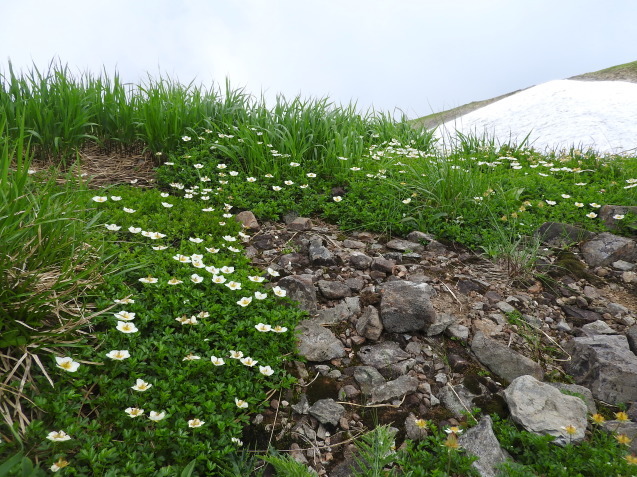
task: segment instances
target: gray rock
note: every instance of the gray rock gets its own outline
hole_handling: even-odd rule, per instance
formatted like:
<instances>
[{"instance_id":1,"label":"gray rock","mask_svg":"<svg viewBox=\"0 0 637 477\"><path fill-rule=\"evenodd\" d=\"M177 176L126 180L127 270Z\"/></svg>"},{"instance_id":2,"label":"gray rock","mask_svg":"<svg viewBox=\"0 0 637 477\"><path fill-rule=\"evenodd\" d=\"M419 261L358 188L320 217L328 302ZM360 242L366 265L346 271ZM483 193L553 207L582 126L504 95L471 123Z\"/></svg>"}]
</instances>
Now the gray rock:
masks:
<instances>
[{"instance_id":1,"label":"gray rock","mask_svg":"<svg viewBox=\"0 0 637 477\"><path fill-rule=\"evenodd\" d=\"M460 278L457 284L458 290L463 294L467 295L471 292L474 291L480 294L485 294L489 287L489 284L483 280L476 279L471 277L466 277L458 277Z\"/></svg>"},{"instance_id":2,"label":"gray rock","mask_svg":"<svg viewBox=\"0 0 637 477\"><path fill-rule=\"evenodd\" d=\"M544 372L539 364L515 351L505 345L485 336L482 332L477 332L474 337L471 345L471 349L479 361L495 374L506 381L511 382L518 377L524 375L530 375L542 381Z\"/></svg>"},{"instance_id":3,"label":"gray rock","mask_svg":"<svg viewBox=\"0 0 637 477\"><path fill-rule=\"evenodd\" d=\"M626 336L629 344L629 348L633 353L637 355L637 325L633 325L628 328L626 332Z\"/></svg>"},{"instance_id":4,"label":"gray rock","mask_svg":"<svg viewBox=\"0 0 637 477\"><path fill-rule=\"evenodd\" d=\"M554 246L562 247L568 245L593 238L595 234L584 229L567 224L551 222L546 222L539 227L535 233L541 239L543 243Z\"/></svg>"},{"instance_id":5,"label":"gray rock","mask_svg":"<svg viewBox=\"0 0 637 477\"><path fill-rule=\"evenodd\" d=\"M429 242L434 240L434 237L432 235L419 231L412 231L406 236L407 240L414 242L419 242L419 243L424 241Z\"/></svg>"},{"instance_id":6,"label":"gray rock","mask_svg":"<svg viewBox=\"0 0 637 477\"><path fill-rule=\"evenodd\" d=\"M363 249L367 246L363 242L349 239L347 239L343 241L343 245L345 248L356 249Z\"/></svg>"},{"instance_id":7,"label":"gray rock","mask_svg":"<svg viewBox=\"0 0 637 477\"><path fill-rule=\"evenodd\" d=\"M600 335L616 334L616 331L611 328L606 322L599 320L585 324L581 328L584 333L588 336Z\"/></svg>"},{"instance_id":8,"label":"gray rock","mask_svg":"<svg viewBox=\"0 0 637 477\"><path fill-rule=\"evenodd\" d=\"M562 383L555 382L553 383L548 383L565 394L576 395L575 397L578 397L583 400L587 408L588 414L593 414L597 413L596 405L591 391L587 388L576 384Z\"/></svg>"},{"instance_id":9,"label":"gray rock","mask_svg":"<svg viewBox=\"0 0 637 477\"><path fill-rule=\"evenodd\" d=\"M360 252L353 252L349 257L349 262L352 267L358 270L366 270L371 266L373 259L365 254Z\"/></svg>"},{"instance_id":10,"label":"gray rock","mask_svg":"<svg viewBox=\"0 0 637 477\"><path fill-rule=\"evenodd\" d=\"M277 260L277 264L282 268L289 270L309 267L309 261L306 255L295 252L287 254L283 255Z\"/></svg>"},{"instance_id":11,"label":"gray rock","mask_svg":"<svg viewBox=\"0 0 637 477\"><path fill-rule=\"evenodd\" d=\"M242 211L235 216L235 220L236 220L242 224L243 228L252 231L257 231L261 228L253 212L249 211Z\"/></svg>"},{"instance_id":12,"label":"gray rock","mask_svg":"<svg viewBox=\"0 0 637 477\"><path fill-rule=\"evenodd\" d=\"M578 307L567 305L562 305L561 308L565 312L566 316L578 326L581 326L585 324L594 322L602 319L601 314L591 310L583 309Z\"/></svg>"},{"instance_id":13,"label":"gray rock","mask_svg":"<svg viewBox=\"0 0 637 477\"><path fill-rule=\"evenodd\" d=\"M409 251L414 252L419 252L424 250L424 246L418 243L406 240L398 239L393 239L386 243L386 247L393 250L397 250L401 252L405 252Z\"/></svg>"},{"instance_id":14,"label":"gray rock","mask_svg":"<svg viewBox=\"0 0 637 477\"><path fill-rule=\"evenodd\" d=\"M332 399L322 399L315 402L309 409L309 414L317 419L322 424L330 424L336 426L339 420L345 411L344 407L336 402Z\"/></svg>"},{"instance_id":15,"label":"gray rock","mask_svg":"<svg viewBox=\"0 0 637 477\"><path fill-rule=\"evenodd\" d=\"M290 275L279 280L278 284L281 288L285 289L289 298L300 303L299 304L300 308L311 314L316 313L317 307L316 289L315 288L312 281L312 275Z\"/></svg>"},{"instance_id":16,"label":"gray rock","mask_svg":"<svg viewBox=\"0 0 637 477\"><path fill-rule=\"evenodd\" d=\"M470 429L464 434L460 436L459 443L468 453L478 457L477 461L473 462L472 466L477 469L482 477L495 477L500 474L496 467L512 457L501 446L493 431L491 417L487 415L482 417L478 424Z\"/></svg>"},{"instance_id":17,"label":"gray rock","mask_svg":"<svg viewBox=\"0 0 637 477\"><path fill-rule=\"evenodd\" d=\"M510 304L506 302L502 301L496 303L496 307L501 311L504 313L512 313L516 311L516 308L514 307Z\"/></svg>"},{"instance_id":18,"label":"gray rock","mask_svg":"<svg viewBox=\"0 0 637 477\"><path fill-rule=\"evenodd\" d=\"M360 297L348 297L334 306L334 307L318 310L317 317L311 320L319 324L336 324L344 321L359 313L360 313Z\"/></svg>"},{"instance_id":19,"label":"gray rock","mask_svg":"<svg viewBox=\"0 0 637 477\"><path fill-rule=\"evenodd\" d=\"M449 326L457 321L457 318L453 315L445 313L439 313L441 314L436 314L434 322L429 325L425 334L430 337L443 333L447 328Z\"/></svg>"},{"instance_id":20,"label":"gray rock","mask_svg":"<svg viewBox=\"0 0 637 477\"><path fill-rule=\"evenodd\" d=\"M295 231L307 231L312 229L313 225L311 219L302 217L297 217L289 223L288 226L289 229Z\"/></svg>"},{"instance_id":21,"label":"gray rock","mask_svg":"<svg viewBox=\"0 0 637 477\"><path fill-rule=\"evenodd\" d=\"M432 287L425 283L417 284L403 280L385 283L381 291L381 303L380 307L381 319L386 331L396 333L401 333L417 331L427 331L431 325L436 322L436 313L430 300L431 296L435 293Z\"/></svg>"},{"instance_id":22,"label":"gray rock","mask_svg":"<svg viewBox=\"0 0 637 477\"><path fill-rule=\"evenodd\" d=\"M389 401L393 399L401 398L407 394L415 392L417 390L419 382L417 378L407 375L403 375L392 381L389 381L384 384L373 389L371 397L371 402L378 403Z\"/></svg>"},{"instance_id":23,"label":"gray rock","mask_svg":"<svg viewBox=\"0 0 637 477\"><path fill-rule=\"evenodd\" d=\"M564 365L565 371L574 377L575 383L588 387L596 399L614 405L637 400L637 356L630 350L627 337L620 335L596 335L591 337L580 337L574 338L565 345L565 350L571 355L572 359Z\"/></svg>"},{"instance_id":24,"label":"gray rock","mask_svg":"<svg viewBox=\"0 0 637 477\"><path fill-rule=\"evenodd\" d=\"M308 320L300 322L296 329L299 334L298 341L298 353L310 361L318 362L327 361L332 359L344 357L346 352L342 343L331 331L319 325Z\"/></svg>"},{"instance_id":25,"label":"gray rock","mask_svg":"<svg viewBox=\"0 0 637 477\"><path fill-rule=\"evenodd\" d=\"M377 369L371 366L356 366L354 369L354 378L358 383L363 393L371 396L372 390L386 383L385 378L379 373Z\"/></svg>"},{"instance_id":26,"label":"gray rock","mask_svg":"<svg viewBox=\"0 0 637 477\"><path fill-rule=\"evenodd\" d=\"M619 260L617 261L612 263L613 268L617 270L624 271L629 271L633 270L637 267L634 263L630 263L623 260Z\"/></svg>"},{"instance_id":27,"label":"gray rock","mask_svg":"<svg viewBox=\"0 0 637 477\"><path fill-rule=\"evenodd\" d=\"M414 364L415 360L411 358L411 355L402 350L397 342L387 342L364 346L359 349L358 356L361 361L366 365L375 367L384 375L401 375L406 373L408 368Z\"/></svg>"},{"instance_id":28,"label":"gray rock","mask_svg":"<svg viewBox=\"0 0 637 477\"><path fill-rule=\"evenodd\" d=\"M323 246L320 237L314 237L310 240L309 253L309 257L312 264L322 266L328 266L335 265L336 263L334 256L330 251L330 250Z\"/></svg>"},{"instance_id":29,"label":"gray rock","mask_svg":"<svg viewBox=\"0 0 637 477\"><path fill-rule=\"evenodd\" d=\"M378 271L389 274L393 273L393 269L396 264L394 260L388 260L383 258L377 257L372 260L371 269L375 271Z\"/></svg>"},{"instance_id":30,"label":"gray rock","mask_svg":"<svg viewBox=\"0 0 637 477\"><path fill-rule=\"evenodd\" d=\"M417 420L413 413L410 413L405 422L405 426L406 438L415 441L419 441L425 438L428 434L427 427L425 426L419 426L416 422Z\"/></svg>"},{"instance_id":31,"label":"gray rock","mask_svg":"<svg viewBox=\"0 0 637 477\"><path fill-rule=\"evenodd\" d=\"M356 323L356 331L359 335L371 340L375 341L379 339L383 330L383 326L376 308L372 306L367 306Z\"/></svg>"},{"instance_id":32,"label":"gray rock","mask_svg":"<svg viewBox=\"0 0 637 477\"><path fill-rule=\"evenodd\" d=\"M542 383L530 375L517 377L504 392L505 399L509 407L512 419L528 431L540 434L548 434L556 437L556 443L561 445L571 442L578 442L584 439L587 422L587 408L583 401L579 398L562 394L559 390L548 384ZM577 432L573 435L568 435L563 428L567 426L574 426Z\"/></svg>"},{"instance_id":33,"label":"gray rock","mask_svg":"<svg viewBox=\"0 0 637 477\"><path fill-rule=\"evenodd\" d=\"M461 324L456 323L452 323L446 328L445 333L449 337L458 339L464 341L468 339L469 335L469 331L470 331L468 327Z\"/></svg>"},{"instance_id":34,"label":"gray rock","mask_svg":"<svg viewBox=\"0 0 637 477\"><path fill-rule=\"evenodd\" d=\"M463 384L459 384L452 387L449 385L442 386L437 396L441 403L458 418L461 418L467 411L472 409L473 405L473 400L480 395L470 392Z\"/></svg>"},{"instance_id":35,"label":"gray rock","mask_svg":"<svg viewBox=\"0 0 637 477\"><path fill-rule=\"evenodd\" d=\"M599 234L594 238L584 243L581 247L582 254L585 262L592 267L606 266L619 260L632 261L637 258L637 247L634 241L628 238L615 235L610 233L605 232Z\"/></svg>"},{"instance_id":36,"label":"gray rock","mask_svg":"<svg viewBox=\"0 0 637 477\"><path fill-rule=\"evenodd\" d=\"M291 407L294 412L304 415L308 413L310 408L307 398L307 394L303 393L300 398L299 403L292 405Z\"/></svg>"},{"instance_id":37,"label":"gray rock","mask_svg":"<svg viewBox=\"0 0 637 477\"><path fill-rule=\"evenodd\" d=\"M330 300L335 300L350 296L351 292L350 288L344 283L339 281L321 280L318 283L318 287L322 295L326 298Z\"/></svg>"}]
</instances>

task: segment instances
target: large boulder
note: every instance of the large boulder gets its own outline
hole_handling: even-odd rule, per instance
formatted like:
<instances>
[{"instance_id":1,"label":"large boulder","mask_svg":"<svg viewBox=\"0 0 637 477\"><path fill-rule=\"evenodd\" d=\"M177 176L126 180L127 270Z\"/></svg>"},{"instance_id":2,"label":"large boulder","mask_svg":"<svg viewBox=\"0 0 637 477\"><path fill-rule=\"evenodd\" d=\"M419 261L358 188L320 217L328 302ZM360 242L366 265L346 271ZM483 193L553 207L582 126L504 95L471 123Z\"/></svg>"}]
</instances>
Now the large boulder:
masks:
<instances>
[{"instance_id":1,"label":"large boulder","mask_svg":"<svg viewBox=\"0 0 637 477\"><path fill-rule=\"evenodd\" d=\"M615 235L610 233L605 232L599 234L594 238L584 243L581 247L581 251L585 262L591 267L606 266L611 264L619 260L630 262L637 258L637 247L635 241L628 238Z\"/></svg>"},{"instance_id":2,"label":"large boulder","mask_svg":"<svg viewBox=\"0 0 637 477\"><path fill-rule=\"evenodd\" d=\"M630 402L637 401L637 356L630 350L628 340L625 335L597 335L589 337L580 337L574 338L565 345L566 351L570 353L572 358L564 367L567 373L573 376L576 383L589 388L596 399L613 405Z\"/></svg>"},{"instance_id":3,"label":"large boulder","mask_svg":"<svg viewBox=\"0 0 637 477\"><path fill-rule=\"evenodd\" d=\"M556 443L561 444L580 441L584 439L587 422L587 407L583 400L577 397L563 394L559 390L548 384L543 383L531 376L525 375L517 378L505 389L504 394L513 420L524 427L527 431L539 434L548 434L556 437ZM572 425L575 429L575 433L571 435L567 433L565 428Z\"/></svg>"},{"instance_id":4,"label":"large boulder","mask_svg":"<svg viewBox=\"0 0 637 477\"><path fill-rule=\"evenodd\" d=\"M311 314L317 313L317 303L316 290L313 284L312 275L307 274L305 275L291 275L283 278L277 283L281 288L285 289L289 298L299 303L299 307Z\"/></svg>"},{"instance_id":5,"label":"large boulder","mask_svg":"<svg viewBox=\"0 0 637 477\"><path fill-rule=\"evenodd\" d=\"M519 376L530 375L541 381L544 374L542 368L539 364L515 351L503 344L486 336L481 332L477 332L474 337L471 345L471 349L479 361L495 374L510 383Z\"/></svg>"},{"instance_id":6,"label":"large boulder","mask_svg":"<svg viewBox=\"0 0 637 477\"><path fill-rule=\"evenodd\" d=\"M583 240L589 240L594 237L594 233L578 227L567 224L555 222L545 222L536 231L535 233L543 243L554 246L564 246L579 242Z\"/></svg>"},{"instance_id":7,"label":"large boulder","mask_svg":"<svg viewBox=\"0 0 637 477\"><path fill-rule=\"evenodd\" d=\"M420 331L427 331L430 326L436 322L436 313L430 300L435 291L431 286L425 283L418 284L413 282L400 280L386 283L381 290L381 301L380 310L382 323L386 331L392 333L402 333Z\"/></svg>"}]
</instances>

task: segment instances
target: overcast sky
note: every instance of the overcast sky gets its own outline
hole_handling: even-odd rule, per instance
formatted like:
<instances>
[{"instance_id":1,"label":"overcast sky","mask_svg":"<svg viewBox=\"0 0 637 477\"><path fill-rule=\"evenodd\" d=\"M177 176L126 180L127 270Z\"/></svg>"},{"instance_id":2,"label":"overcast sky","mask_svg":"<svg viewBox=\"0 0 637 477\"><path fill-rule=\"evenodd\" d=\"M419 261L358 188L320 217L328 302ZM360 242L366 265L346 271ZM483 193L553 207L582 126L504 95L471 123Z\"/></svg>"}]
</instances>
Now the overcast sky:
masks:
<instances>
[{"instance_id":1,"label":"overcast sky","mask_svg":"<svg viewBox=\"0 0 637 477\"><path fill-rule=\"evenodd\" d=\"M369 108L391 112L401 110L412 118L552 80L637 60L637 0L314 0L0 0L0 71L6 71L8 58L16 68L44 67L55 57L75 71L118 71L124 80L136 82L160 71L185 83L223 84L227 77L233 87L243 87L252 94L329 97L336 103L355 101L362 110Z\"/></svg>"}]
</instances>

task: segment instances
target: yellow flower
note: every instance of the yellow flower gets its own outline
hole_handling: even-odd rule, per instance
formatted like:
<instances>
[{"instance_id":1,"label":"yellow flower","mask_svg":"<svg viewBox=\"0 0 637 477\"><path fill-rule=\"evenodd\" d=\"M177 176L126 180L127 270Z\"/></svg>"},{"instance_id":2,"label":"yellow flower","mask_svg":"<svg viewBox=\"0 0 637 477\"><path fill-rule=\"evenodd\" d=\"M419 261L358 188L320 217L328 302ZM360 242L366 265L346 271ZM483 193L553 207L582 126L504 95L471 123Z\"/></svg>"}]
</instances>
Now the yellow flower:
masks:
<instances>
[{"instance_id":1,"label":"yellow flower","mask_svg":"<svg viewBox=\"0 0 637 477\"><path fill-rule=\"evenodd\" d=\"M629 421L630 420L626 412L618 412L616 414L615 412L615 417L618 421L625 422Z\"/></svg>"},{"instance_id":2,"label":"yellow flower","mask_svg":"<svg viewBox=\"0 0 637 477\"><path fill-rule=\"evenodd\" d=\"M615 437L618 443L624 445L629 445L632 440L631 438L624 434L619 434L615 436Z\"/></svg>"},{"instance_id":3,"label":"yellow flower","mask_svg":"<svg viewBox=\"0 0 637 477\"><path fill-rule=\"evenodd\" d=\"M567 426L563 426L562 429L569 435L575 435L577 432L577 430L575 426L569 425Z\"/></svg>"},{"instance_id":4,"label":"yellow flower","mask_svg":"<svg viewBox=\"0 0 637 477\"><path fill-rule=\"evenodd\" d=\"M426 429L428 425L428 423L426 420L422 419L416 419L414 422L418 428L419 427L421 429Z\"/></svg>"},{"instance_id":5,"label":"yellow flower","mask_svg":"<svg viewBox=\"0 0 637 477\"><path fill-rule=\"evenodd\" d=\"M61 458L51 466L50 469L52 472L56 472L65 467L69 465L69 462L62 458Z\"/></svg>"},{"instance_id":6,"label":"yellow flower","mask_svg":"<svg viewBox=\"0 0 637 477\"><path fill-rule=\"evenodd\" d=\"M605 422L605 418L600 414L598 413L591 415L591 419L594 423L599 425Z\"/></svg>"},{"instance_id":7,"label":"yellow flower","mask_svg":"<svg viewBox=\"0 0 637 477\"><path fill-rule=\"evenodd\" d=\"M636 456L633 454L629 455L627 455L626 454L625 459L629 464L636 465L637 465L637 456Z\"/></svg>"},{"instance_id":8,"label":"yellow flower","mask_svg":"<svg viewBox=\"0 0 637 477\"><path fill-rule=\"evenodd\" d=\"M459 445L457 437L455 433L450 433L447 438L443 445L449 449L459 449L460 445Z\"/></svg>"}]
</instances>

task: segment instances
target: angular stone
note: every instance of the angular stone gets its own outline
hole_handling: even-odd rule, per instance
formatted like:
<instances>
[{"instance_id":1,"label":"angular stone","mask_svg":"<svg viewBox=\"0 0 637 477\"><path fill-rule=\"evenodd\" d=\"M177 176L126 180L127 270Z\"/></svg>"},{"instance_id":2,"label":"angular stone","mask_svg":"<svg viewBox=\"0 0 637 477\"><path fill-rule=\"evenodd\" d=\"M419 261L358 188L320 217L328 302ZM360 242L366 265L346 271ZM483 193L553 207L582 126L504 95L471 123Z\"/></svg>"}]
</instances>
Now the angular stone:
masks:
<instances>
[{"instance_id":1,"label":"angular stone","mask_svg":"<svg viewBox=\"0 0 637 477\"><path fill-rule=\"evenodd\" d=\"M295 231L307 231L312 229L313 225L311 219L302 217L298 217L291 221L288 225L288 229Z\"/></svg>"},{"instance_id":2,"label":"angular stone","mask_svg":"<svg viewBox=\"0 0 637 477\"><path fill-rule=\"evenodd\" d=\"M435 315L434 321L427 327L426 335L430 337L443 333L447 328L449 326L457 321L457 317L453 315L445 313L440 313Z\"/></svg>"},{"instance_id":3,"label":"angular stone","mask_svg":"<svg viewBox=\"0 0 637 477\"><path fill-rule=\"evenodd\" d=\"M306 255L299 253L293 252L295 253L291 253L283 255L277 260L277 264L282 268L289 269L302 269L308 267L310 263Z\"/></svg>"},{"instance_id":4,"label":"angular stone","mask_svg":"<svg viewBox=\"0 0 637 477\"><path fill-rule=\"evenodd\" d=\"M623 260L619 260L617 261L612 263L612 267L617 270L622 271L630 271L634 270L637 266L636 264L627 262Z\"/></svg>"},{"instance_id":5,"label":"angular stone","mask_svg":"<svg viewBox=\"0 0 637 477\"><path fill-rule=\"evenodd\" d=\"M243 228L252 231L256 231L260 230L260 226L253 212L249 211L242 211L235 216L235 220L236 220L242 224Z\"/></svg>"},{"instance_id":6,"label":"angular stone","mask_svg":"<svg viewBox=\"0 0 637 477\"><path fill-rule=\"evenodd\" d=\"M347 320L360 312L360 301L359 297L348 297L333 307L319 310L317 313L317 318L312 319L312 321L321 324L335 324Z\"/></svg>"},{"instance_id":7,"label":"angular stone","mask_svg":"<svg viewBox=\"0 0 637 477\"><path fill-rule=\"evenodd\" d=\"M573 376L576 383L585 386L590 389L595 398L612 405L637 401L637 356L631 352L626 336L620 335L597 335L590 337L580 337L574 338L563 347L571 356L571 360L564 365L565 371Z\"/></svg>"},{"instance_id":8,"label":"angular stone","mask_svg":"<svg viewBox=\"0 0 637 477\"><path fill-rule=\"evenodd\" d=\"M367 269L371 266L373 259L363 253L359 252L353 252L349 257L349 262L352 267L358 270L363 270Z\"/></svg>"},{"instance_id":9,"label":"angular stone","mask_svg":"<svg viewBox=\"0 0 637 477\"><path fill-rule=\"evenodd\" d=\"M462 294L467 295L472 291L474 291L480 294L484 294L487 290L489 285L482 280L478 280L470 278L461 278L456 285L458 289Z\"/></svg>"},{"instance_id":10,"label":"angular stone","mask_svg":"<svg viewBox=\"0 0 637 477\"><path fill-rule=\"evenodd\" d=\"M341 358L345 356L346 352L342 343L331 331L319 325L308 320L300 322L296 329L299 334L298 339L298 353L310 361L318 362L327 361L337 358Z\"/></svg>"},{"instance_id":11,"label":"angular stone","mask_svg":"<svg viewBox=\"0 0 637 477\"><path fill-rule=\"evenodd\" d=\"M363 393L371 396L372 390L386 383L385 378L379 373L377 369L372 366L356 366L354 369L354 377L358 383Z\"/></svg>"},{"instance_id":12,"label":"angular stone","mask_svg":"<svg viewBox=\"0 0 637 477\"><path fill-rule=\"evenodd\" d=\"M323 246L320 237L313 237L310 241L309 252L309 256L310 260L313 265L324 266L328 266L335 265L336 263L334 256L330 250Z\"/></svg>"},{"instance_id":13,"label":"angular stone","mask_svg":"<svg viewBox=\"0 0 637 477\"><path fill-rule=\"evenodd\" d=\"M581 328L587 336L602 335L608 335L617 334L607 323L601 320L597 320L597 321L585 324Z\"/></svg>"},{"instance_id":14,"label":"angular stone","mask_svg":"<svg viewBox=\"0 0 637 477\"><path fill-rule=\"evenodd\" d=\"M376 403L384 402L401 398L407 394L415 392L417 390L419 382L417 378L407 375L403 375L392 381L389 381L384 384L377 387L372 390L371 402Z\"/></svg>"},{"instance_id":15,"label":"angular stone","mask_svg":"<svg viewBox=\"0 0 637 477\"><path fill-rule=\"evenodd\" d=\"M541 241L546 244L560 247L577 243L583 240L589 240L594 237L595 234L584 229L563 223L547 222L543 224L536 230L535 235L540 237Z\"/></svg>"},{"instance_id":16,"label":"angular stone","mask_svg":"<svg viewBox=\"0 0 637 477\"><path fill-rule=\"evenodd\" d=\"M285 289L289 298L299 303L300 308L311 314L316 313L317 307L316 289L315 288L312 281L312 275L290 275L279 280L278 284L281 288Z\"/></svg>"},{"instance_id":17,"label":"angular stone","mask_svg":"<svg viewBox=\"0 0 637 477\"><path fill-rule=\"evenodd\" d=\"M566 316L570 318L577 326L581 326L587 323L591 323L602 319L602 315L592 310L588 310L573 306L567 305L562 305L561 308L565 312Z\"/></svg>"},{"instance_id":18,"label":"angular stone","mask_svg":"<svg viewBox=\"0 0 637 477\"><path fill-rule=\"evenodd\" d=\"M335 300L351 296L351 291L349 287L345 283L338 281L319 280L318 284L319 290L324 297L330 300Z\"/></svg>"},{"instance_id":19,"label":"angular stone","mask_svg":"<svg viewBox=\"0 0 637 477\"><path fill-rule=\"evenodd\" d=\"M348 239L347 239L343 241L343 245L345 248L356 249L364 249L366 246L364 242Z\"/></svg>"},{"instance_id":20,"label":"angular stone","mask_svg":"<svg viewBox=\"0 0 637 477\"><path fill-rule=\"evenodd\" d=\"M629 344L629 348L633 353L637 355L637 325L632 325L627 329L626 334L627 340Z\"/></svg>"},{"instance_id":21,"label":"angular stone","mask_svg":"<svg viewBox=\"0 0 637 477\"><path fill-rule=\"evenodd\" d=\"M358 356L361 361L366 365L375 367L380 371L386 374L405 374L408 366L414 362L410 354L402 350L397 342L388 341L373 345L364 346L359 349Z\"/></svg>"},{"instance_id":22,"label":"angular stone","mask_svg":"<svg viewBox=\"0 0 637 477\"><path fill-rule=\"evenodd\" d=\"M477 332L474 337L471 345L471 349L479 361L495 374L506 381L511 382L520 376L526 375L530 375L542 381L543 377L543 372L542 368L539 364L515 351L501 343L485 336L482 332Z\"/></svg>"},{"instance_id":23,"label":"angular stone","mask_svg":"<svg viewBox=\"0 0 637 477\"><path fill-rule=\"evenodd\" d=\"M452 323L446 328L445 333L449 337L458 339L464 341L468 339L469 335L469 331L470 331L468 327L461 324L456 323Z\"/></svg>"},{"instance_id":24,"label":"angular stone","mask_svg":"<svg viewBox=\"0 0 637 477\"><path fill-rule=\"evenodd\" d=\"M430 300L435 291L431 286L425 283L419 284L400 280L386 283L381 291L381 303L380 307L381 319L386 331L396 333L401 333L417 331L427 331L431 325L436 322L436 313Z\"/></svg>"},{"instance_id":25,"label":"angular stone","mask_svg":"<svg viewBox=\"0 0 637 477\"><path fill-rule=\"evenodd\" d=\"M579 398L562 394L559 390L548 384L543 383L528 375L517 377L505 390L504 395L513 420L524 427L527 431L539 434L548 434L556 437L555 442L561 445L571 442L578 442L584 439L587 422L587 409L585 403ZM574 426L577 432L573 435L568 435L563 428L567 426Z\"/></svg>"},{"instance_id":26,"label":"angular stone","mask_svg":"<svg viewBox=\"0 0 637 477\"><path fill-rule=\"evenodd\" d=\"M307 398L307 394L303 393L300 398L299 403L295 404L294 403L291 407L294 412L304 415L307 414L310 408Z\"/></svg>"},{"instance_id":27,"label":"angular stone","mask_svg":"<svg viewBox=\"0 0 637 477\"><path fill-rule=\"evenodd\" d=\"M615 235L610 233L605 232L599 234L594 238L584 243L581 247L581 251L585 262L592 267L607 266L614 262L621 260L630 262L637 258L637 247L634 241L628 238Z\"/></svg>"},{"instance_id":28,"label":"angular stone","mask_svg":"<svg viewBox=\"0 0 637 477\"><path fill-rule=\"evenodd\" d=\"M462 384L459 384L452 387L448 385L446 386L442 386L437 396L441 403L458 418L462 417L463 413L472 408L474 399L480 395L473 393Z\"/></svg>"},{"instance_id":29,"label":"angular stone","mask_svg":"<svg viewBox=\"0 0 637 477\"><path fill-rule=\"evenodd\" d=\"M477 469L482 477L495 477L500 475L497 466L512 458L500 445L493 431L491 417L487 415L481 418L477 425L468 430L465 434L461 435L458 442L467 453L479 458L471 464Z\"/></svg>"},{"instance_id":30,"label":"angular stone","mask_svg":"<svg viewBox=\"0 0 637 477\"><path fill-rule=\"evenodd\" d=\"M414 252L419 252L424 250L424 246L418 243L406 240L398 239L393 239L386 243L386 247L393 250L397 250L401 252L405 252L409 251Z\"/></svg>"},{"instance_id":31,"label":"angular stone","mask_svg":"<svg viewBox=\"0 0 637 477\"><path fill-rule=\"evenodd\" d=\"M356 323L356 331L359 335L371 340L375 341L379 339L383 330L383 326L376 308L372 306L367 306L364 310L362 315L361 315Z\"/></svg>"},{"instance_id":32,"label":"angular stone","mask_svg":"<svg viewBox=\"0 0 637 477\"><path fill-rule=\"evenodd\" d=\"M315 402L309 409L309 414L317 419L322 424L330 424L336 426L345 411L344 407L336 402L332 399L322 399Z\"/></svg>"},{"instance_id":33,"label":"angular stone","mask_svg":"<svg viewBox=\"0 0 637 477\"><path fill-rule=\"evenodd\" d=\"M419 441L425 438L428 434L427 428L426 426L422 427L416 424L416 417L411 412L405 421L405 428L406 438L415 441Z\"/></svg>"},{"instance_id":34,"label":"angular stone","mask_svg":"<svg viewBox=\"0 0 637 477\"><path fill-rule=\"evenodd\" d=\"M371 265L372 270L390 274L393 273L393 269L395 265L395 260L387 260L383 258L374 258Z\"/></svg>"}]
</instances>

